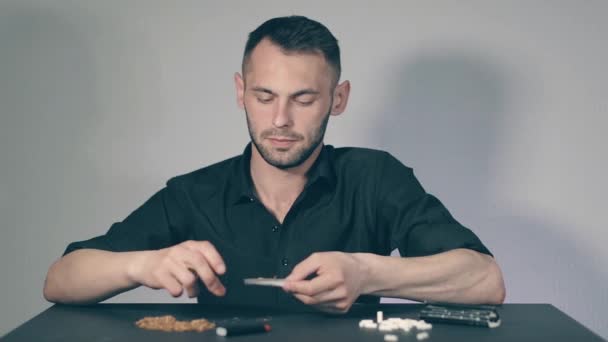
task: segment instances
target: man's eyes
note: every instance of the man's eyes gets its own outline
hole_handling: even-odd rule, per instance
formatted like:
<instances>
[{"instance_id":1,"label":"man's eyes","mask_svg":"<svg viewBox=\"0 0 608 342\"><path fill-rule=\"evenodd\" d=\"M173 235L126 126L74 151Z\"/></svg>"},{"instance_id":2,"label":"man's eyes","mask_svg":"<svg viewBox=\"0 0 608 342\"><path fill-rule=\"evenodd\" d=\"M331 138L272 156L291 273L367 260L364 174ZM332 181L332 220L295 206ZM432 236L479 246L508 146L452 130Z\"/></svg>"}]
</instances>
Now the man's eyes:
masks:
<instances>
[{"instance_id":1,"label":"man's eyes","mask_svg":"<svg viewBox=\"0 0 608 342\"><path fill-rule=\"evenodd\" d=\"M299 96L295 96L294 101L297 103L301 105L306 106L310 105L314 103L316 99L316 96L309 94L303 94Z\"/></svg>"},{"instance_id":2,"label":"man's eyes","mask_svg":"<svg viewBox=\"0 0 608 342\"><path fill-rule=\"evenodd\" d=\"M306 106L307 106L311 105L314 101L314 99L310 100L311 99L295 99L295 103L296 102L301 105Z\"/></svg>"},{"instance_id":3,"label":"man's eyes","mask_svg":"<svg viewBox=\"0 0 608 342\"><path fill-rule=\"evenodd\" d=\"M268 98L261 97L257 97L258 102L265 104L267 104L271 102L272 102L273 98L274 97L266 97Z\"/></svg>"},{"instance_id":4,"label":"man's eyes","mask_svg":"<svg viewBox=\"0 0 608 342\"><path fill-rule=\"evenodd\" d=\"M304 106L308 106L314 103L316 99L315 98L305 97L297 97L293 99L293 101L300 105ZM263 104L267 104L271 103L274 99L274 97L264 97L256 96L257 101Z\"/></svg>"}]
</instances>

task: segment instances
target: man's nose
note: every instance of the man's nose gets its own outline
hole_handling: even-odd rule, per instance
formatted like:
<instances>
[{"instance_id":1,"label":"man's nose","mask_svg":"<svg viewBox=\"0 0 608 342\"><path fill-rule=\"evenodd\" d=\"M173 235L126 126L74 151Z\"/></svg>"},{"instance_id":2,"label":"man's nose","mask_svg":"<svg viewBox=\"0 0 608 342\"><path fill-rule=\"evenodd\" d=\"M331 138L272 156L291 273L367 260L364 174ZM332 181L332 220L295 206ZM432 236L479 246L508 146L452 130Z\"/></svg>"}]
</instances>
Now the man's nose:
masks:
<instances>
[{"instance_id":1,"label":"man's nose","mask_svg":"<svg viewBox=\"0 0 608 342\"><path fill-rule=\"evenodd\" d=\"M282 102L284 103L279 102L276 108L273 119L273 125L276 127L287 127L292 125L292 120L291 109L288 102Z\"/></svg>"}]
</instances>

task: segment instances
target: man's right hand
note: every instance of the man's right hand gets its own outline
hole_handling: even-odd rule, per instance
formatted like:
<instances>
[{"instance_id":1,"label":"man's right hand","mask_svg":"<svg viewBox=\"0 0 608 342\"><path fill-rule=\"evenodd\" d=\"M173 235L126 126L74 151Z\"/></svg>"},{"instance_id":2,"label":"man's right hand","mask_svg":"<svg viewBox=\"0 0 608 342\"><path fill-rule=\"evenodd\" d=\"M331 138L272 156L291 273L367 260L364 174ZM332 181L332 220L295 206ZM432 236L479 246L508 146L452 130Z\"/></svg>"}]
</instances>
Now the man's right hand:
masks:
<instances>
[{"instance_id":1,"label":"man's right hand","mask_svg":"<svg viewBox=\"0 0 608 342\"><path fill-rule=\"evenodd\" d=\"M197 278L201 280L210 292L217 296L225 296L226 289L217 277L226 272L226 267L222 258L214 246L209 241L186 241L174 246L159 250L141 252L128 267L128 275L133 282L155 289L166 289L172 296L177 297L181 296L184 289L190 298L198 296Z\"/></svg>"}]
</instances>

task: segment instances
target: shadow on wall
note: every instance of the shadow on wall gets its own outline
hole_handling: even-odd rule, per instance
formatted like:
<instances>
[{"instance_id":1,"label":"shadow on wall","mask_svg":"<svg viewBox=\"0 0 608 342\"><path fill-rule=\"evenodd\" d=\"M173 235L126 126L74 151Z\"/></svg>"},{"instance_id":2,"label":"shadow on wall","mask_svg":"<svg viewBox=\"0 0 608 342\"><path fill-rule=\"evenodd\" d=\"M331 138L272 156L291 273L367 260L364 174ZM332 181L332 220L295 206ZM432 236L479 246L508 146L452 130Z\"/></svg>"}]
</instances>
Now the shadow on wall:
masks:
<instances>
[{"instance_id":1,"label":"shadow on wall","mask_svg":"<svg viewBox=\"0 0 608 342\"><path fill-rule=\"evenodd\" d=\"M509 105L525 85L510 79L508 70L487 58L454 51L422 54L400 66L389 83L394 90L386 107L378 110L379 120L376 127L378 147L388 150L407 165L414 168L418 177L429 192L436 194L457 218L463 216L472 218L463 224L474 230L494 254L503 270L506 283L508 302L540 302L554 304L603 336L608 336L608 328L603 325L604 309L608 303L608 296L605 291L606 277L591 254L579 248L576 242L559 235L559 224L549 217L539 219L520 212L513 211L505 201L492 195L489 185L497 180L490 170L503 133L503 125L509 123Z\"/></svg>"}]
</instances>

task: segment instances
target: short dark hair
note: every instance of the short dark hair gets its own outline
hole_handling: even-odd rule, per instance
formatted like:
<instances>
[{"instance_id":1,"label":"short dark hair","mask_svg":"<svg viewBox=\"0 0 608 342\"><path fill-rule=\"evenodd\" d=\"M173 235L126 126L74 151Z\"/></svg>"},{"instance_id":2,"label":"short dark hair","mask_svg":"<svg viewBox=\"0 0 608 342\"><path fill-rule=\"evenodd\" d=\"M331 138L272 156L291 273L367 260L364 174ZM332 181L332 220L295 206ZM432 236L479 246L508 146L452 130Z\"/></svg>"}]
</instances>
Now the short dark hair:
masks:
<instances>
[{"instance_id":1,"label":"short dark hair","mask_svg":"<svg viewBox=\"0 0 608 342\"><path fill-rule=\"evenodd\" d=\"M340 51L337 40L329 30L322 24L316 21L303 16L294 16L277 17L270 19L262 24L249 34L245 47L242 64L243 74L245 71L245 66L254 48L265 38L267 38L286 52L321 53L329 64L335 71L336 82L339 80L341 71L340 56Z\"/></svg>"}]
</instances>

